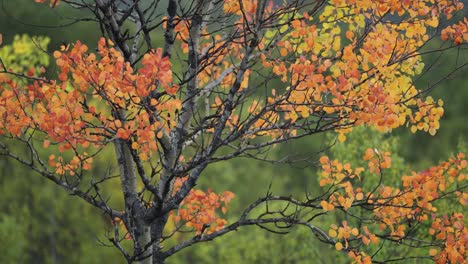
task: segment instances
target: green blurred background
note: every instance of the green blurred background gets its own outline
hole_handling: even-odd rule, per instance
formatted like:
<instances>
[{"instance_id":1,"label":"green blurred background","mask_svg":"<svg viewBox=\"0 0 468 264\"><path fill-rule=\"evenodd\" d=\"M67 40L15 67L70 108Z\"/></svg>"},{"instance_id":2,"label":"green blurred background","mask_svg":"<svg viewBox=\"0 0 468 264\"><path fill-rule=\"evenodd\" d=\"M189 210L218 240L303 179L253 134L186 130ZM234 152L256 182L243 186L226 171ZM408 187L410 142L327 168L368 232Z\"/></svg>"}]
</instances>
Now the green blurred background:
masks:
<instances>
[{"instance_id":1,"label":"green blurred background","mask_svg":"<svg viewBox=\"0 0 468 264\"><path fill-rule=\"evenodd\" d=\"M124 263L118 251L112 247L103 246L101 242L107 242L106 233L111 228L110 223L101 213L38 176L8 160L0 157L0 259L0 263ZM431 93L434 98L444 100L445 113L438 134L433 137L421 132L412 135L406 127L389 134L379 134L367 128L356 129L344 144L339 144L326 151L334 157L358 164L366 147L385 149L395 153L393 167L388 180L397 184L400 176L413 170L419 170L445 159L455 152L465 149L463 142L468 139L468 122L466 104L468 100L468 73L466 69L452 78L443 81ZM333 135L316 135L277 147L270 151L270 157L279 159L285 156L308 159L292 164L273 164L244 159L240 159L213 165L206 170L199 185L201 189L211 188L215 191L231 190L237 195L229 209L227 217L233 219L246 205L265 194L271 182L274 194L292 194L302 198L305 192L313 193L318 191L317 162L321 150L335 140ZM318 263L345 262L346 260L331 247L318 242L308 230L295 228L285 235L273 234L257 227L246 227L214 241L194 246L169 259L167 263ZM98 25L92 21L73 24L71 18L88 16L62 5L52 10L46 5L35 4L32 0L17 0L12 1L1 1L0 18L0 32L3 36L4 45L11 43L15 35L44 36L50 37L49 51L57 50L62 43L70 43L80 40L92 48L101 34ZM445 52L441 58L434 56L426 58L426 65L433 64L433 72L417 81L417 85L422 88L429 87L458 65L467 61L468 53L461 48ZM345 216L336 215L319 220L314 224L328 229L329 225L343 220ZM106 170L110 163L103 158L95 162L93 173L98 174ZM400 249L391 248L384 250L390 254L404 254ZM154 35L155 42L161 41L163 35ZM119 196L116 182L115 197ZM47 72L53 72L53 65Z\"/></svg>"}]
</instances>

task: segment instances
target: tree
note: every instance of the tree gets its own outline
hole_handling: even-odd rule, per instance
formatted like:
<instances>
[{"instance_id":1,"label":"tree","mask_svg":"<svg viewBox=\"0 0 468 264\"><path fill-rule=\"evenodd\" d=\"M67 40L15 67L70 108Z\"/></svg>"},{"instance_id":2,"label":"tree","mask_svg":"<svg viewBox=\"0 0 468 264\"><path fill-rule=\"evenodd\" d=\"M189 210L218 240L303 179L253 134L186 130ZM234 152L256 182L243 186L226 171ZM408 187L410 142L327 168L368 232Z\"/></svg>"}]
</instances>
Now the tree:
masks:
<instances>
[{"instance_id":1,"label":"tree","mask_svg":"<svg viewBox=\"0 0 468 264\"><path fill-rule=\"evenodd\" d=\"M435 135L443 112L442 103L426 95L436 84L429 84L426 89L417 89L413 84L414 80L432 70L422 62L423 55L458 47L467 41L468 19L458 21L455 16L464 7L459 1L376 1L362 0L270 1L266 0L182 1L110 1L34 0L56 7L60 2L89 13L102 31L96 52L89 52L88 46L78 41L72 45L66 44L53 53L57 67L57 78L45 78L42 74L46 69L33 67L26 72L15 72L2 57L0 109L2 139L0 146L3 155L12 158L99 209L111 219L114 227L109 240L122 254L128 262L161 263L184 248L219 237L243 226L254 225L276 232L295 226L305 226L322 242L332 245L359 263L369 263L373 255L386 243L426 249L422 254L403 258L428 258L441 263L462 261L467 258L465 249L468 239L468 232L460 209L467 201L464 154L460 154L427 170L413 173L387 185L384 174L391 166L390 153L370 148L358 154L367 164L363 167L322 156L319 161L323 171L319 177L322 191L298 198L268 194L247 207L236 221L228 224L223 217L234 194L229 191L219 194L194 188L204 170L213 163L244 157L269 161L268 150L279 144L318 133L337 132L339 142L356 126L370 126L384 133L406 124L413 132L420 130ZM93 160L113 149L115 159L108 164L118 166L118 174L89 175ZM120 180L123 210L109 200L102 186L116 179ZM316 220L333 214L343 214L356 219L325 227L316 226ZM449 198L459 201L458 211L438 212L438 204ZM13 142L20 142L28 153L23 155L12 148ZM434 49L427 44L440 35L444 43ZM466 62L456 65L446 78L466 67ZM164 42L157 46L153 40L158 34L164 36ZM42 148L54 153L47 157Z\"/></svg>"}]
</instances>

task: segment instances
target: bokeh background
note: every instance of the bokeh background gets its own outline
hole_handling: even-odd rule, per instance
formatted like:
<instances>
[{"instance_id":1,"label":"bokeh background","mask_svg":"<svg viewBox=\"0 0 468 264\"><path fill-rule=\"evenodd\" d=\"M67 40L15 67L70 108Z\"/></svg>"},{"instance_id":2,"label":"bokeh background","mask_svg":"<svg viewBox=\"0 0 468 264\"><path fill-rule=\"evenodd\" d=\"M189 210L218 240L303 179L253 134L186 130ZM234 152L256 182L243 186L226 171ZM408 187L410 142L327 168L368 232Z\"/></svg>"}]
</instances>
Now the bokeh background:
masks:
<instances>
[{"instance_id":1,"label":"bokeh background","mask_svg":"<svg viewBox=\"0 0 468 264\"><path fill-rule=\"evenodd\" d=\"M385 176L397 184L401 176L415 170L421 170L448 158L451 154L468 149L465 144L468 140L468 73L466 69L442 81L431 93L434 98L444 100L445 113L438 134L433 136L420 132L413 134L406 127L387 134L380 134L367 128L356 129L344 144L335 144L334 135L317 135L283 145L270 150L269 158L279 160L286 156L299 161L288 164L275 164L246 159L240 159L210 166L201 178L200 189L210 188L220 192L226 190L232 191L237 195L231 204L227 218L233 218L248 204L266 193L270 184L273 192L279 194L293 194L300 197L307 193L319 192L317 159L324 152L334 157L358 163L367 147L387 149L393 153L393 169ZM13 162L0 157L0 263L124 263L118 251L112 247L104 246L107 242L106 233L111 228L110 221L88 204L76 199L57 187ZM214 241L194 246L169 259L167 263L319 263L346 262L345 258L330 246L322 244L306 229L295 228L282 235L274 234L257 227L246 227ZM20 0L10 1L2 0L0 8L0 32L3 36L3 46L11 44L16 35L47 36L51 40L47 49L51 53L65 43L72 43L78 40L88 45L92 50L101 34L98 24L91 21L73 23L73 18L86 18L88 14L74 10L64 5L51 9L46 5L35 4L32 0ZM417 87L426 88L437 82L447 73L468 60L466 47L443 52L441 58L436 55L425 57L425 65L432 65L433 72L417 80ZM105 157L100 157L93 166L93 173L99 174L109 169L113 164ZM337 215L319 220L318 225L326 226L345 220L344 216ZM111 199L119 200L120 195L117 181L114 189L110 186ZM157 43L162 41L163 35L156 32L152 39ZM48 76L53 76L54 66L52 62L47 71ZM397 249L387 248L387 254Z\"/></svg>"}]
</instances>

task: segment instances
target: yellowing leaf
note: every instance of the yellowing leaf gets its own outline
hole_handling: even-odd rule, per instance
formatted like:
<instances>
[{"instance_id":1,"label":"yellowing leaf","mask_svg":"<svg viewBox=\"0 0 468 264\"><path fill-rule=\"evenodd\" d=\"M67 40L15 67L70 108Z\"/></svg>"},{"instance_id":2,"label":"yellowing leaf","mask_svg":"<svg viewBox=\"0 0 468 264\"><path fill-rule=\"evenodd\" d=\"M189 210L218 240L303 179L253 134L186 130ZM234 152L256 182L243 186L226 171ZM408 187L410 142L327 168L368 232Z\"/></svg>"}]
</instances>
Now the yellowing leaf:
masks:
<instances>
[{"instance_id":1,"label":"yellowing leaf","mask_svg":"<svg viewBox=\"0 0 468 264\"><path fill-rule=\"evenodd\" d=\"M356 200L362 200L364 197L363 193L361 192L357 194L356 195Z\"/></svg>"},{"instance_id":2,"label":"yellowing leaf","mask_svg":"<svg viewBox=\"0 0 468 264\"><path fill-rule=\"evenodd\" d=\"M341 242L337 242L335 245L336 250L341 251L343 248L343 244Z\"/></svg>"},{"instance_id":3,"label":"yellowing leaf","mask_svg":"<svg viewBox=\"0 0 468 264\"><path fill-rule=\"evenodd\" d=\"M344 142L346 140L346 136L342 133L341 132L338 136L338 141L340 142Z\"/></svg>"},{"instance_id":4,"label":"yellowing leaf","mask_svg":"<svg viewBox=\"0 0 468 264\"><path fill-rule=\"evenodd\" d=\"M364 245L368 245L370 243L370 239L369 238L364 236L363 238L362 236L362 241Z\"/></svg>"},{"instance_id":5,"label":"yellowing leaf","mask_svg":"<svg viewBox=\"0 0 468 264\"><path fill-rule=\"evenodd\" d=\"M326 156L321 156L319 160L322 165L324 165L328 163L329 163L329 158Z\"/></svg>"},{"instance_id":6,"label":"yellowing leaf","mask_svg":"<svg viewBox=\"0 0 468 264\"><path fill-rule=\"evenodd\" d=\"M439 24L439 20L437 16L433 16L428 20L426 20L426 24L434 28L436 28Z\"/></svg>"},{"instance_id":7,"label":"yellowing leaf","mask_svg":"<svg viewBox=\"0 0 468 264\"><path fill-rule=\"evenodd\" d=\"M322 207L325 211L330 211L334 210L335 206L332 204L331 204L326 201L321 201L321 203L320 203Z\"/></svg>"},{"instance_id":8,"label":"yellowing leaf","mask_svg":"<svg viewBox=\"0 0 468 264\"><path fill-rule=\"evenodd\" d=\"M139 144L137 142L133 142L131 146L133 148L131 149L137 150L139 148Z\"/></svg>"}]
</instances>

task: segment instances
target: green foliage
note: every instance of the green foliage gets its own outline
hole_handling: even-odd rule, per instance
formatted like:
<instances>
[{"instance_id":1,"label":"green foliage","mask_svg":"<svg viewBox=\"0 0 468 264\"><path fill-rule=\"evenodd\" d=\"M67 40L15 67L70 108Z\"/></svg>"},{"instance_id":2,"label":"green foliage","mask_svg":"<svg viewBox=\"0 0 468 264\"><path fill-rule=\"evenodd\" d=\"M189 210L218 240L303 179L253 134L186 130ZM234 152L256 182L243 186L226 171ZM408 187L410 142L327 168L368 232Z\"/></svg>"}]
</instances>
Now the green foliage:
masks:
<instances>
[{"instance_id":1,"label":"green foliage","mask_svg":"<svg viewBox=\"0 0 468 264\"><path fill-rule=\"evenodd\" d=\"M466 102L468 99L468 89L464 88L468 86L466 63L468 60L468 51L462 47L455 49L451 49L443 52L442 56L435 54L424 56L425 65L427 69L431 69L430 74L424 72L420 79L415 80L416 86L425 89L432 97L444 100L444 114L440 121L440 128L434 137L422 132L410 133L408 129L404 128L398 129L395 134L401 138L401 154L413 167L415 166L421 169L436 163L444 159L457 148L460 140L467 140L468 130L468 122L466 122ZM434 41L431 48L442 46L442 43Z\"/></svg>"},{"instance_id":2,"label":"green foliage","mask_svg":"<svg viewBox=\"0 0 468 264\"><path fill-rule=\"evenodd\" d=\"M14 216L4 214L0 214L0 244L3 248L8 247L8 250L3 250L0 260L7 261L4 263L24 263L26 260L26 255L23 253L27 251L28 242L26 238L27 234L26 226L27 227L26 219L24 214L17 218Z\"/></svg>"},{"instance_id":3,"label":"green foliage","mask_svg":"<svg viewBox=\"0 0 468 264\"><path fill-rule=\"evenodd\" d=\"M392 155L392 167L384 171L383 181L386 185L395 186L401 186L401 176L408 172L410 166L399 154L401 148L400 145L399 138L391 135L392 134L384 134L368 127L361 127L363 126L354 128L352 132L347 135L347 140L343 143L336 143L330 150L331 157L342 162L349 162L354 167L367 167L367 162L362 159L366 149L370 148L383 152L389 151ZM378 183L379 177L368 173L363 173L362 177L365 179L366 186L374 186ZM329 138L330 141L334 140L331 135Z\"/></svg>"},{"instance_id":4,"label":"green foliage","mask_svg":"<svg viewBox=\"0 0 468 264\"><path fill-rule=\"evenodd\" d=\"M76 10L65 5L60 5L52 10L48 5L38 4L31 0L16 0L14 1L2 1L0 11L0 31L3 36L3 43L11 43L16 35L20 34L48 36L51 40L49 50L55 50L59 48L62 43L70 43L79 39L86 42L95 43L100 35L100 31L89 31L90 22L86 23L76 23L76 20L84 18L83 10Z\"/></svg>"},{"instance_id":5,"label":"green foliage","mask_svg":"<svg viewBox=\"0 0 468 264\"><path fill-rule=\"evenodd\" d=\"M3 66L8 70L21 73L29 70L31 66L35 66L36 72L40 66L47 67L49 64L49 55L45 51L50 42L50 38L41 36L33 37L24 34L22 35L15 35L11 45L4 45L0 47L0 58L2 58Z\"/></svg>"},{"instance_id":6,"label":"green foliage","mask_svg":"<svg viewBox=\"0 0 468 264\"><path fill-rule=\"evenodd\" d=\"M286 235L281 235L273 234L265 230L260 229L256 226L252 226L241 229L234 233L222 237L218 240L208 243L197 245L168 260L168 264L185 263L270 263L274 264L291 263L310 263L314 256L319 256L321 248L317 246L316 240L307 230L300 228L296 228ZM320 260L324 262L315 261L312 263L329 263L332 259L325 256Z\"/></svg>"},{"instance_id":7,"label":"green foliage","mask_svg":"<svg viewBox=\"0 0 468 264\"><path fill-rule=\"evenodd\" d=\"M44 179L33 174L14 163L1 159L0 164L0 193L2 193L2 202L0 206L0 244L9 250L1 250L7 254L0 254L0 263L103 263L113 259L117 262L120 258L119 253L113 248L99 246L97 239L104 239L105 230L109 228L109 219L103 219L98 211L64 192L59 188ZM23 175L20 177L10 177L13 175Z\"/></svg>"}]
</instances>

